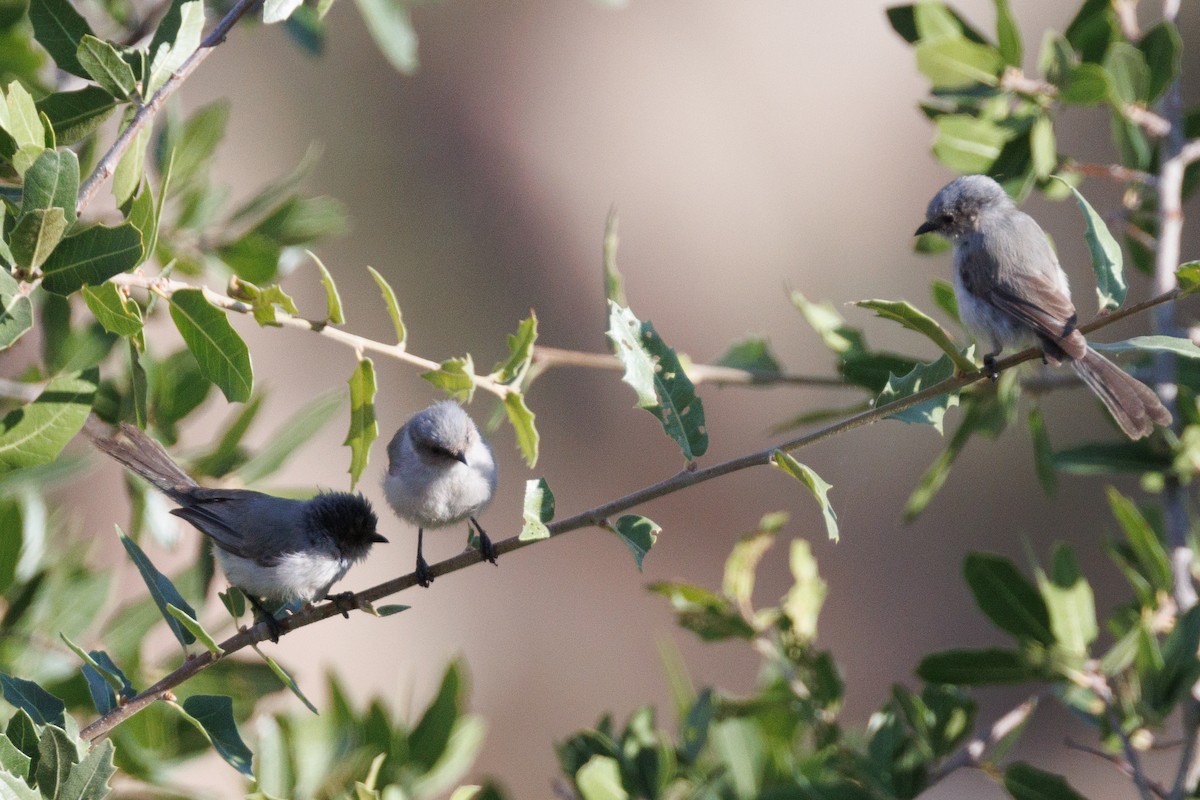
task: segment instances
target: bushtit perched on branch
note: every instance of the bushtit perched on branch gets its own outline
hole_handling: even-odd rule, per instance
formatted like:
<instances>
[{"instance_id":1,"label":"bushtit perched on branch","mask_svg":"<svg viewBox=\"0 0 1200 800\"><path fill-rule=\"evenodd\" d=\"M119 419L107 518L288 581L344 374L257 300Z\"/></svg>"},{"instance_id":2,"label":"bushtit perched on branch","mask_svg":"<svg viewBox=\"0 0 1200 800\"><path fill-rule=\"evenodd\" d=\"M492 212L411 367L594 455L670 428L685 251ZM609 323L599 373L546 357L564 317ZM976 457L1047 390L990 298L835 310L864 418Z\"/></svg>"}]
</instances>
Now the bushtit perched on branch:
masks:
<instances>
[{"instance_id":1,"label":"bushtit perched on branch","mask_svg":"<svg viewBox=\"0 0 1200 800\"><path fill-rule=\"evenodd\" d=\"M478 533L482 560L496 562L496 553L492 543L475 518L491 501L497 482L496 466L489 446L472 420L458 403L449 400L436 403L414 415L395 434L388 446L389 465L383 486L389 503L400 518L419 526L416 568L418 583L427 588L433 580L422 552L424 530L444 527L466 520Z\"/></svg>"},{"instance_id":2,"label":"bushtit perched on branch","mask_svg":"<svg viewBox=\"0 0 1200 800\"><path fill-rule=\"evenodd\" d=\"M181 506L170 512L188 521L214 542L216 558L229 582L243 591L270 623L273 641L280 633L277 620L261 606L257 598L284 603L297 600L309 602L328 597L331 586L343 577L352 565L366 557L373 543L388 541L376 531L377 517L363 495L340 492L323 492L307 500L288 499L248 490L202 488L157 443L137 427L122 423L116 432L107 436L91 424L86 431L97 447L158 488Z\"/></svg>"},{"instance_id":3,"label":"bushtit perched on branch","mask_svg":"<svg viewBox=\"0 0 1200 800\"><path fill-rule=\"evenodd\" d=\"M1154 423L1170 425L1172 417L1153 391L1088 346L1084 336L1077 329L1077 314L1070 297L1067 277L1040 226L1033 218L1019 210L997 181L981 174L957 178L941 189L928 205L926 220L915 233L937 232L953 244L954 288L962 321L977 337L989 340L994 350L983 358L985 369L994 381L997 376L995 360L1005 346L1023 345L1036 340L1043 352L1043 360L1056 365L1065 360L1104 404L1125 434L1135 440L1150 434Z\"/></svg>"}]
</instances>

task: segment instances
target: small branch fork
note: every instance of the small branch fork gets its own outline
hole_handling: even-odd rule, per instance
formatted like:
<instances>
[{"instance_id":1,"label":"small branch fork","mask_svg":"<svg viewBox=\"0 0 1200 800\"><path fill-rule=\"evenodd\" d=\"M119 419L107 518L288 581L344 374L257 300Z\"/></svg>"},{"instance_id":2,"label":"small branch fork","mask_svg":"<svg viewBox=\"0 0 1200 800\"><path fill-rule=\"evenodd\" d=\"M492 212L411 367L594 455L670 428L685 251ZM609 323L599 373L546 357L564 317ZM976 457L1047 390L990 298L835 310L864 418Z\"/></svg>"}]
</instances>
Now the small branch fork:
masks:
<instances>
[{"instance_id":1,"label":"small branch fork","mask_svg":"<svg viewBox=\"0 0 1200 800\"><path fill-rule=\"evenodd\" d=\"M685 469L673 476L581 513L547 524L552 538L582 528L603 527L610 516L695 485L748 468L768 465L775 450L794 451L852 429L866 426L938 396L987 379L982 370L955 376L915 394L851 416L798 437L705 468ZM81 731L83 738L93 741L106 734L121 722L162 697L167 692L215 662L218 657L206 652L194 657L119 708L94 721ZM345 603L326 602L279 620L281 635L342 613ZM359 607L369 609L369 604L417 585L417 574L409 573L352 595ZM1087 333L1175 299L1181 293L1175 289L1159 296L1096 319L1079 328ZM267 625L262 623L239 632L220 644L226 656L271 637ZM436 578L480 563L478 552L469 550L430 567L429 576ZM996 369L1003 370L1040 357L1040 349L1029 348L996 362ZM522 540L515 536L495 543L496 554L505 554L533 544L538 540Z\"/></svg>"}]
</instances>

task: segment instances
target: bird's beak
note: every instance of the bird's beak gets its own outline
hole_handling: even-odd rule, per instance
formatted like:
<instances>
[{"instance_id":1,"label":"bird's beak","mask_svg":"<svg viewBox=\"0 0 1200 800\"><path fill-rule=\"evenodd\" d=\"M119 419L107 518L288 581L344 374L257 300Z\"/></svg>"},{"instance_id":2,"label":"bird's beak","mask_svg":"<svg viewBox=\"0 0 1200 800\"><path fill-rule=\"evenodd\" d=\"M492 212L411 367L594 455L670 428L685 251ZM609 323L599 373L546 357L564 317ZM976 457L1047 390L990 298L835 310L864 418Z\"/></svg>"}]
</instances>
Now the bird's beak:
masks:
<instances>
[{"instance_id":1,"label":"bird's beak","mask_svg":"<svg viewBox=\"0 0 1200 800\"><path fill-rule=\"evenodd\" d=\"M369 541L373 543L389 543L388 539L382 535L376 532L371 535Z\"/></svg>"},{"instance_id":2,"label":"bird's beak","mask_svg":"<svg viewBox=\"0 0 1200 800\"><path fill-rule=\"evenodd\" d=\"M940 228L934 221L927 221L918 227L914 235L921 235L926 233L935 232Z\"/></svg>"},{"instance_id":3,"label":"bird's beak","mask_svg":"<svg viewBox=\"0 0 1200 800\"><path fill-rule=\"evenodd\" d=\"M458 461L464 465L469 465L464 451L459 452L452 452L451 455L456 461Z\"/></svg>"}]
</instances>

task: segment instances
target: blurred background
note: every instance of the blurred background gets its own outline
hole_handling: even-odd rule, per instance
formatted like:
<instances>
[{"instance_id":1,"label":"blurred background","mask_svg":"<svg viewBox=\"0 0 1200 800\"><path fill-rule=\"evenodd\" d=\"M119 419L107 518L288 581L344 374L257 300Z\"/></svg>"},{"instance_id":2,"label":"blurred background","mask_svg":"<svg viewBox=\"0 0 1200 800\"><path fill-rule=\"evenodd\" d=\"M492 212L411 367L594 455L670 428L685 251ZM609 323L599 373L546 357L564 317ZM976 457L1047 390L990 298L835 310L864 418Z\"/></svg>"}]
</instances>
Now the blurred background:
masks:
<instances>
[{"instance_id":1,"label":"blurred background","mask_svg":"<svg viewBox=\"0 0 1200 800\"><path fill-rule=\"evenodd\" d=\"M615 204L621 217L619 261L631 307L679 351L706 362L747 333L766 336L788 371L832 375L832 358L788 301L789 287L833 304L878 347L937 357L931 344L846 303L865 298L906 299L930 311L929 280L949 277L950 255L916 256L912 236L933 193L953 176L930 156L933 130L916 107L928 88L907 45L888 27L882 2L660 0L613 8L583 0L446 1L414 8L422 66L412 77L396 73L379 54L349 1L335 6L323 56L306 56L279 28L239 27L183 88L185 109L230 96L233 109L216 176L239 199L294 166L314 142L324 154L309 189L344 201L353 227L319 254L339 281L352 332L387 340L392 328L366 265L382 271L399 295L413 353L437 360L469 352L483 370L505 355L505 336L534 308L543 345L606 352L601 247L606 213ZM558 772L552 745L611 711L619 724L642 703L672 713L660 651L678 650L695 684L739 692L753 686L759 661L744 647L703 645L675 627L667 601L643 589L651 581L678 579L716 588L731 544L770 510L791 513L787 534L811 540L829 589L818 640L838 657L848 688L844 724L861 728L895 682L918 686L912 670L925 652L1004 643L974 606L960 572L970 550L1047 559L1055 541L1070 541L1096 587L1102 616L1127 590L1101 547L1113 530L1100 482L1065 477L1054 500L1045 499L1035 477L1029 440L1019 425L993 445L970 444L941 494L913 525L900 520L905 498L946 442L932 429L888 421L794 453L830 483L843 539L827 542L817 504L794 481L771 469L745 471L637 508L664 528L640 574L623 543L603 530L578 531L395 597L413 609L381 621L358 615L301 630L273 649L320 705L321 676L330 669L350 680L356 700L381 695L401 714L425 706L449 658L462 657L471 675L471 708L489 722L487 741L472 776L496 778L516 797L548 797ZM494 540L519 532L524 481L545 476L565 517L669 476L683 467L682 456L615 373L561 368L538 380L529 397L543 441L536 470L525 468L507 425L492 436L502 475L497 499L481 521ZM234 319L249 345L274 420L350 377L354 352L317 337ZM380 508L388 544L351 572L342 588L363 588L412 569L416 533L390 515L379 488L388 438L405 418L439 396L413 369L377 357L380 432L362 488ZM860 400L853 392L794 388L702 388L711 442L704 466L772 443L771 426L805 411ZM1045 703L1017 755L1064 773L1089 797L1129 797L1133 787L1100 759L1063 747L1065 735L1092 742L1092 733ZM1075 205L1033 198L1025 205L1054 237L1084 318L1095 310L1082 220ZM279 485L348 488L343 416L290 463ZM1043 401L1055 447L1113 430L1097 402L1076 390ZM1105 111L1075 114L1059 131L1059 150L1093 162L1111 160ZM1012 0L1031 68L1046 28L1062 29L1076 5ZM1000 798L1004 791L978 772L961 772L928 794L932 798ZM309 263L283 283L305 312L317 317L324 305L317 274ZM757 596L773 602L790 584L783 541L762 566ZM990 722L1022 698L1020 692L978 691L981 721ZM211 437L233 410L215 403L202 425L185 431L185 446ZM105 464L87 504L122 497L118 470ZM995 30L992 2L963 0L956 7L984 32ZM425 553L434 562L460 551L463 533L431 535ZM1081 188L1102 212L1116 201L1115 187L1090 179ZM480 422L493 414L493 402L481 392L469 410ZM1181 26L1188 46L1200 15L1186 3ZM1143 317L1100 337L1116 339L1146 330ZM104 536L121 511L106 511L87 527ZM1143 276L1131 275L1131 299L1149 294ZM1200 257L1193 225L1183 259ZM195 779L209 788L218 765Z\"/></svg>"}]
</instances>

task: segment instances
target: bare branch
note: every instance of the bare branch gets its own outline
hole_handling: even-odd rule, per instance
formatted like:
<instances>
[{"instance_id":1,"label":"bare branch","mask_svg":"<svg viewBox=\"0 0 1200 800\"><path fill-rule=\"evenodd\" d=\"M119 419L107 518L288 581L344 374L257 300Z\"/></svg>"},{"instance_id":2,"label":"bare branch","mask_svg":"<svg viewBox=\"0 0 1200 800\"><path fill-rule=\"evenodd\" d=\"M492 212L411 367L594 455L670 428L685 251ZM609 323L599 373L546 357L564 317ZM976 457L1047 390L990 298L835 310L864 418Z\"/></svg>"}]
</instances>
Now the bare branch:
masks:
<instances>
[{"instance_id":1,"label":"bare branch","mask_svg":"<svg viewBox=\"0 0 1200 800\"><path fill-rule=\"evenodd\" d=\"M971 740L944 761L930 776L930 785L939 782L958 769L966 767L976 767L982 764L987 751L1025 723L1037 706L1039 698L1035 696L1025 701L1008 712L997 720L986 733Z\"/></svg>"}]
</instances>

